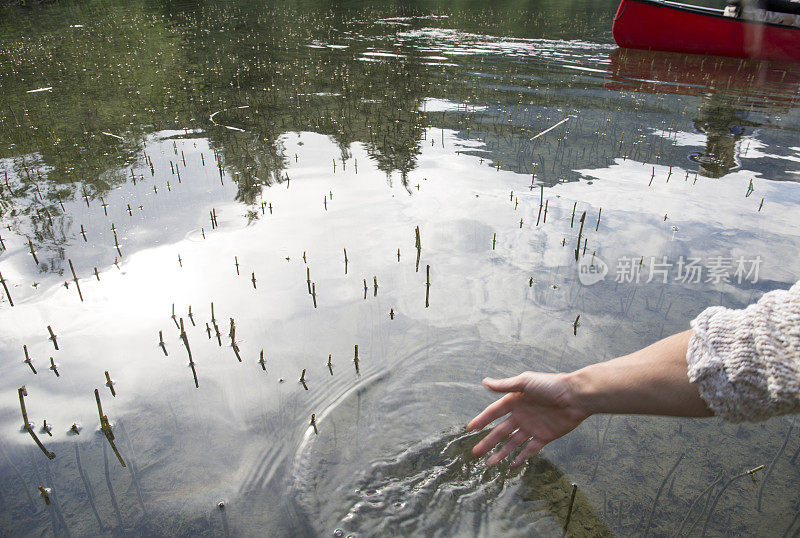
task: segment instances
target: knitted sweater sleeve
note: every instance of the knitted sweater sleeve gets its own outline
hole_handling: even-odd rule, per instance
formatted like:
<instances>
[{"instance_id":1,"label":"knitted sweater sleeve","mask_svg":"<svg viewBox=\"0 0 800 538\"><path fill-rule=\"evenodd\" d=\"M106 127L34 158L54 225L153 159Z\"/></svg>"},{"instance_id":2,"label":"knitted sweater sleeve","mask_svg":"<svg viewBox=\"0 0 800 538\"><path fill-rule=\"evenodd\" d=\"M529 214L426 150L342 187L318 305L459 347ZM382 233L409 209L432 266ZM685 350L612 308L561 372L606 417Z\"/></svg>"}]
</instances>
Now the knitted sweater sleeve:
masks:
<instances>
[{"instance_id":1,"label":"knitted sweater sleeve","mask_svg":"<svg viewBox=\"0 0 800 538\"><path fill-rule=\"evenodd\" d=\"M688 377L698 386L701 396L715 414L730 422L759 421L781 414L800 413L800 281L788 290L779 290L767 293L757 302L742 310L733 310L717 306L705 309L691 324L693 331L687 351Z\"/></svg>"}]
</instances>

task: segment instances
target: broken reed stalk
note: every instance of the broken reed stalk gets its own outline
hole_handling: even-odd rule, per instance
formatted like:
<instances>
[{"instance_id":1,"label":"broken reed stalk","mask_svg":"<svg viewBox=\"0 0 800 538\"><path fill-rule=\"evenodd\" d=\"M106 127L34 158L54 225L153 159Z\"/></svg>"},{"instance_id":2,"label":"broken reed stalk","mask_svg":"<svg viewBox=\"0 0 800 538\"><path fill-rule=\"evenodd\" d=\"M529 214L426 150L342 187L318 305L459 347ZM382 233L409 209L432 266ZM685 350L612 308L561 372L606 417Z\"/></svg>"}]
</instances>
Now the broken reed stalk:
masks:
<instances>
[{"instance_id":1,"label":"broken reed stalk","mask_svg":"<svg viewBox=\"0 0 800 538\"><path fill-rule=\"evenodd\" d=\"M212 321L214 328L219 347L221 347L221 334L219 330L219 328L216 322Z\"/></svg>"},{"instance_id":2,"label":"broken reed stalk","mask_svg":"<svg viewBox=\"0 0 800 538\"><path fill-rule=\"evenodd\" d=\"M373 277L374 287L374 294L375 298L377 296L378 288L377 277L375 276Z\"/></svg>"},{"instance_id":3,"label":"broken reed stalk","mask_svg":"<svg viewBox=\"0 0 800 538\"><path fill-rule=\"evenodd\" d=\"M674 472L682 460L685 456L685 453L681 453L662 481L662 482L656 493L643 534L644 538L647 536L651 526L653 517L661 494L665 485L669 478Z\"/></svg>"},{"instance_id":4,"label":"broken reed stalk","mask_svg":"<svg viewBox=\"0 0 800 538\"><path fill-rule=\"evenodd\" d=\"M761 465L754 468L743 472L731 478L719 491L710 507L701 532L701 537L706 535L707 528L716 506L725 490L736 480L746 476L753 476L753 474L765 468L765 465Z\"/></svg>"},{"instance_id":5,"label":"broken reed stalk","mask_svg":"<svg viewBox=\"0 0 800 538\"><path fill-rule=\"evenodd\" d=\"M262 369L262 370L266 371L264 355L264 353L263 348L260 352L259 364L261 365Z\"/></svg>"},{"instance_id":6,"label":"broken reed stalk","mask_svg":"<svg viewBox=\"0 0 800 538\"><path fill-rule=\"evenodd\" d=\"M428 308L429 306L429 293L431 284L430 283L430 265L426 265L426 296L425 307Z\"/></svg>"},{"instance_id":7,"label":"broken reed stalk","mask_svg":"<svg viewBox=\"0 0 800 538\"><path fill-rule=\"evenodd\" d=\"M312 413L310 422L310 426L312 426L314 431L315 435L319 433L318 432L316 424L315 414Z\"/></svg>"},{"instance_id":8,"label":"broken reed stalk","mask_svg":"<svg viewBox=\"0 0 800 538\"><path fill-rule=\"evenodd\" d=\"M305 390L307 391L309 390L305 379L306 369L303 369L299 381Z\"/></svg>"},{"instance_id":9,"label":"broken reed stalk","mask_svg":"<svg viewBox=\"0 0 800 538\"><path fill-rule=\"evenodd\" d=\"M36 264L38 265L39 263L34 250L33 247L30 237L28 240L30 253L32 256Z\"/></svg>"},{"instance_id":10,"label":"broken reed stalk","mask_svg":"<svg viewBox=\"0 0 800 538\"><path fill-rule=\"evenodd\" d=\"M53 331L50 325L49 326L48 324L47 329L50 335L49 339L52 341L55 348L55 350L60 350L59 349L56 336Z\"/></svg>"},{"instance_id":11,"label":"broken reed stalk","mask_svg":"<svg viewBox=\"0 0 800 538\"><path fill-rule=\"evenodd\" d=\"M596 231L598 231L599 230L600 218L601 220L602 206L599 210L598 215L596 226Z\"/></svg>"},{"instance_id":12,"label":"broken reed stalk","mask_svg":"<svg viewBox=\"0 0 800 538\"><path fill-rule=\"evenodd\" d=\"M18 389L19 400L20 402L21 411L23 419L23 426L27 431L31 426L28 419L26 408L24 400L24 396L27 396L27 390L25 386L23 386Z\"/></svg>"},{"instance_id":13,"label":"broken reed stalk","mask_svg":"<svg viewBox=\"0 0 800 538\"><path fill-rule=\"evenodd\" d=\"M359 364L358 349L358 345L354 345L354 363L357 375L360 373L359 370Z\"/></svg>"},{"instance_id":14,"label":"broken reed stalk","mask_svg":"<svg viewBox=\"0 0 800 538\"><path fill-rule=\"evenodd\" d=\"M5 291L7 297L9 301L10 306L14 306L13 300L12 299L8 288L5 281L2 276L2 273L0 273L0 283L3 287Z\"/></svg>"},{"instance_id":15,"label":"broken reed stalk","mask_svg":"<svg viewBox=\"0 0 800 538\"><path fill-rule=\"evenodd\" d=\"M347 255L346 248L343 249L344 253L344 269L345 275L347 274L348 266L348 259Z\"/></svg>"},{"instance_id":16,"label":"broken reed stalk","mask_svg":"<svg viewBox=\"0 0 800 538\"><path fill-rule=\"evenodd\" d=\"M308 293L311 294L311 288L310 273L310 269L311 268L307 267L307 283Z\"/></svg>"},{"instance_id":17,"label":"broken reed stalk","mask_svg":"<svg viewBox=\"0 0 800 538\"><path fill-rule=\"evenodd\" d=\"M34 431L32 424L29 422L25 405L24 398L27 394L27 389L23 386L18 389L19 398L24 424L24 428L29 434L37 445L46 456L49 459L54 459L56 454L48 450L47 450Z\"/></svg>"},{"instance_id":18,"label":"broken reed stalk","mask_svg":"<svg viewBox=\"0 0 800 538\"><path fill-rule=\"evenodd\" d=\"M576 337L577 334L577 329L579 325L580 314L578 314L573 324L573 332Z\"/></svg>"},{"instance_id":19,"label":"broken reed stalk","mask_svg":"<svg viewBox=\"0 0 800 538\"><path fill-rule=\"evenodd\" d=\"M576 483L572 483L572 488L567 514L564 525L563 529L564 533L564 536L566 536L571 518L578 486Z\"/></svg>"},{"instance_id":20,"label":"broken reed stalk","mask_svg":"<svg viewBox=\"0 0 800 538\"><path fill-rule=\"evenodd\" d=\"M160 329L159 332L159 345L162 349L166 357L168 355L163 338L163 333Z\"/></svg>"},{"instance_id":21,"label":"broken reed stalk","mask_svg":"<svg viewBox=\"0 0 800 538\"><path fill-rule=\"evenodd\" d=\"M106 381L106 385L110 390L114 398L116 395L115 389L114 387L114 383L110 377L109 373L106 369L105 374Z\"/></svg>"},{"instance_id":22,"label":"broken reed stalk","mask_svg":"<svg viewBox=\"0 0 800 538\"><path fill-rule=\"evenodd\" d=\"M37 374L37 372L34 366L33 367L32 361L29 355L26 344L23 347L25 356L25 360L24 362L29 365L34 374Z\"/></svg>"},{"instance_id":23,"label":"broken reed stalk","mask_svg":"<svg viewBox=\"0 0 800 538\"><path fill-rule=\"evenodd\" d=\"M573 228L574 222L575 210L576 212L577 201L575 201L573 207L572 215L571 219L571 223L570 227Z\"/></svg>"},{"instance_id":24,"label":"broken reed stalk","mask_svg":"<svg viewBox=\"0 0 800 538\"><path fill-rule=\"evenodd\" d=\"M83 302L83 299L81 290L79 285L78 278L76 275L73 264L69 258L68 260L73 279L76 285L77 291L78 291L81 302Z\"/></svg>"},{"instance_id":25,"label":"broken reed stalk","mask_svg":"<svg viewBox=\"0 0 800 538\"><path fill-rule=\"evenodd\" d=\"M180 337L185 345L189 358L189 362L191 366L193 363L193 359L191 350L189 346L187 333L185 332L183 318L180 318Z\"/></svg>"},{"instance_id":26,"label":"broken reed stalk","mask_svg":"<svg viewBox=\"0 0 800 538\"><path fill-rule=\"evenodd\" d=\"M100 420L100 429L107 439L114 453L118 459L122 467L127 467L114 442L115 436L112 430L107 416L103 412L98 389L94 389L94 392Z\"/></svg>"},{"instance_id":27,"label":"broken reed stalk","mask_svg":"<svg viewBox=\"0 0 800 538\"><path fill-rule=\"evenodd\" d=\"M38 488L40 495L44 500L46 504L46 506L50 506L51 502L49 495L50 491L42 486L40 485Z\"/></svg>"},{"instance_id":28,"label":"broken reed stalk","mask_svg":"<svg viewBox=\"0 0 800 538\"><path fill-rule=\"evenodd\" d=\"M194 366L194 362L190 362L189 366L192 370L192 378L194 378L194 388L199 389L200 387L200 383L197 379L197 370ZM113 447L115 445L111 445L113 449Z\"/></svg>"},{"instance_id":29,"label":"broken reed stalk","mask_svg":"<svg viewBox=\"0 0 800 538\"><path fill-rule=\"evenodd\" d=\"M315 287L315 283L312 283L311 286L312 286L312 290L311 295L312 295L313 305L316 310L317 306L316 297Z\"/></svg>"},{"instance_id":30,"label":"broken reed stalk","mask_svg":"<svg viewBox=\"0 0 800 538\"><path fill-rule=\"evenodd\" d=\"M58 371L57 366L54 361L54 357L50 357L50 362L51 364L50 369L54 372L57 377L60 377L60 375Z\"/></svg>"},{"instance_id":31,"label":"broken reed stalk","mask_svg":"<svg viewBox=\"0 0 800 538\"><path fill-rule=\"evenodd\" d=\"M577 240L577 245L575 251L575 260L577 261L579 257L581 244L581 239L584 222L585 222L586 212L584 211L580 219L580 225L579 232Z\"/></svg>"}]
</instances>

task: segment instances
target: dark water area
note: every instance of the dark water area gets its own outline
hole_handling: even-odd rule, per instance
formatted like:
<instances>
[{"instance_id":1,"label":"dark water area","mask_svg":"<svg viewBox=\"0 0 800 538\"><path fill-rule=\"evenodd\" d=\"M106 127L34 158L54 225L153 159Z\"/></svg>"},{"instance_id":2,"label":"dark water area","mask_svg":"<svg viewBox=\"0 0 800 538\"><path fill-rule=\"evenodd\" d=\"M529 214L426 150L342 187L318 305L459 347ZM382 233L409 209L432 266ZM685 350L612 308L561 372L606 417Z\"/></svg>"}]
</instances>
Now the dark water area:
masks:
<instances>
[{"instance_id":1,"label":"dark water area","mask_svg":"<svg viewBox=\"0 0 800 538\"><path fill-rule=\"evenodd\" d=\"M578 536L789 535L798 532L800 441L792 416L751 425L640 416L594 416L519 469L491 468L468 454L481 434L466 434L463 425L494 398L479 385L483 376L511 376L523 370L567 371L627 353L682 329L707 306L743 307L771 289L787 288L800 278L800 162L799 65L617 49L610 33L617 2L251 2L95 1L0 9L0 354L0 535L559 536L564 531L573 485L578 485L567 533Z\"/></svg>"}]
</instances>

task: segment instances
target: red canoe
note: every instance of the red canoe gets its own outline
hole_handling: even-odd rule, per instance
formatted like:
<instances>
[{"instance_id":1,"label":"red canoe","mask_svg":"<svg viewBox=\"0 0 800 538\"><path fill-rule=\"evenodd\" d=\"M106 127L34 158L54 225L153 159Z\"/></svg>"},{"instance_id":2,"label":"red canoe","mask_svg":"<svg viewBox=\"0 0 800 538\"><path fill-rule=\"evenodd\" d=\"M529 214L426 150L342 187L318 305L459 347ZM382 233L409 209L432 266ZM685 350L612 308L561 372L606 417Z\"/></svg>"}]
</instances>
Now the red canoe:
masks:
<instances>
[{"instance_id":1,"label":"red canoe","mask_svg":"<svg viewBox=\"0 0 800 538\"><path fill-rule=\"evenodd\" d=\"M773 60L800 61L800 28L745 20L723 16L723 10L659 0L622 0L616 13L612 30L615 41L621 47L675 52Z\"/></svg>"}]
</instances>

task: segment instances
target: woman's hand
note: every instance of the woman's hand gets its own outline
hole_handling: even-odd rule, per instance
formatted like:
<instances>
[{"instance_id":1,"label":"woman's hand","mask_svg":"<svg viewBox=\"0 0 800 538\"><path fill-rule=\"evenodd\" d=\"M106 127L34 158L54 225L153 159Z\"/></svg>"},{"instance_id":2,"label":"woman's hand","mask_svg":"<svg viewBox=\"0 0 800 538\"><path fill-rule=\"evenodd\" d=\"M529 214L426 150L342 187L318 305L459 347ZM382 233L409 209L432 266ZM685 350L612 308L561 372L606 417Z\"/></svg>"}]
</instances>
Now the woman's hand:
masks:
<instances>
[{"instance_id":1,"label":"woman's hand","mask_svg":"<svg viewBox=\"0 0 800 538\"><path fill-rule=\"evenodd\" d=\"M468 426L468 430L480 430L495 420L509 415L472 449L475 456L481 456L503 441L504 446L489 458L488 463L493 466L521 445L525 445L512 464L519 465L550 442L570 432L590 415L601 413L645 414L684 417L707 417L713 414L700 395L698 388L687 376L687 348L692 331L685 331L657 342L643 349L622 357L594 364L568 374L551 374L526 372L514 377L500 380L484 379L483 384L495 392L507 393L472 420Z\"/></svg>"},{"instance_id":2,"label":"woman's hand","mask_svg":"<svg viewBox=\"0 0 800 538\"><path fill-rule=\"evenodd\" d=\"M493 391L507 394L489 406L469 423L468 430L475 431L483 428L500 417L509 415L493 428L491 432L473 448L473 455L480 457L505 440L503 447L488 459L488 465L495 465L518 447L524 444L523 448L514 460L511 466L517 466L540 451L548 443L570 432L591 414L577 403L569 375L525 372L514 377L499 380L487 378L482 383Z\"/></svg>"}]
</instances>

